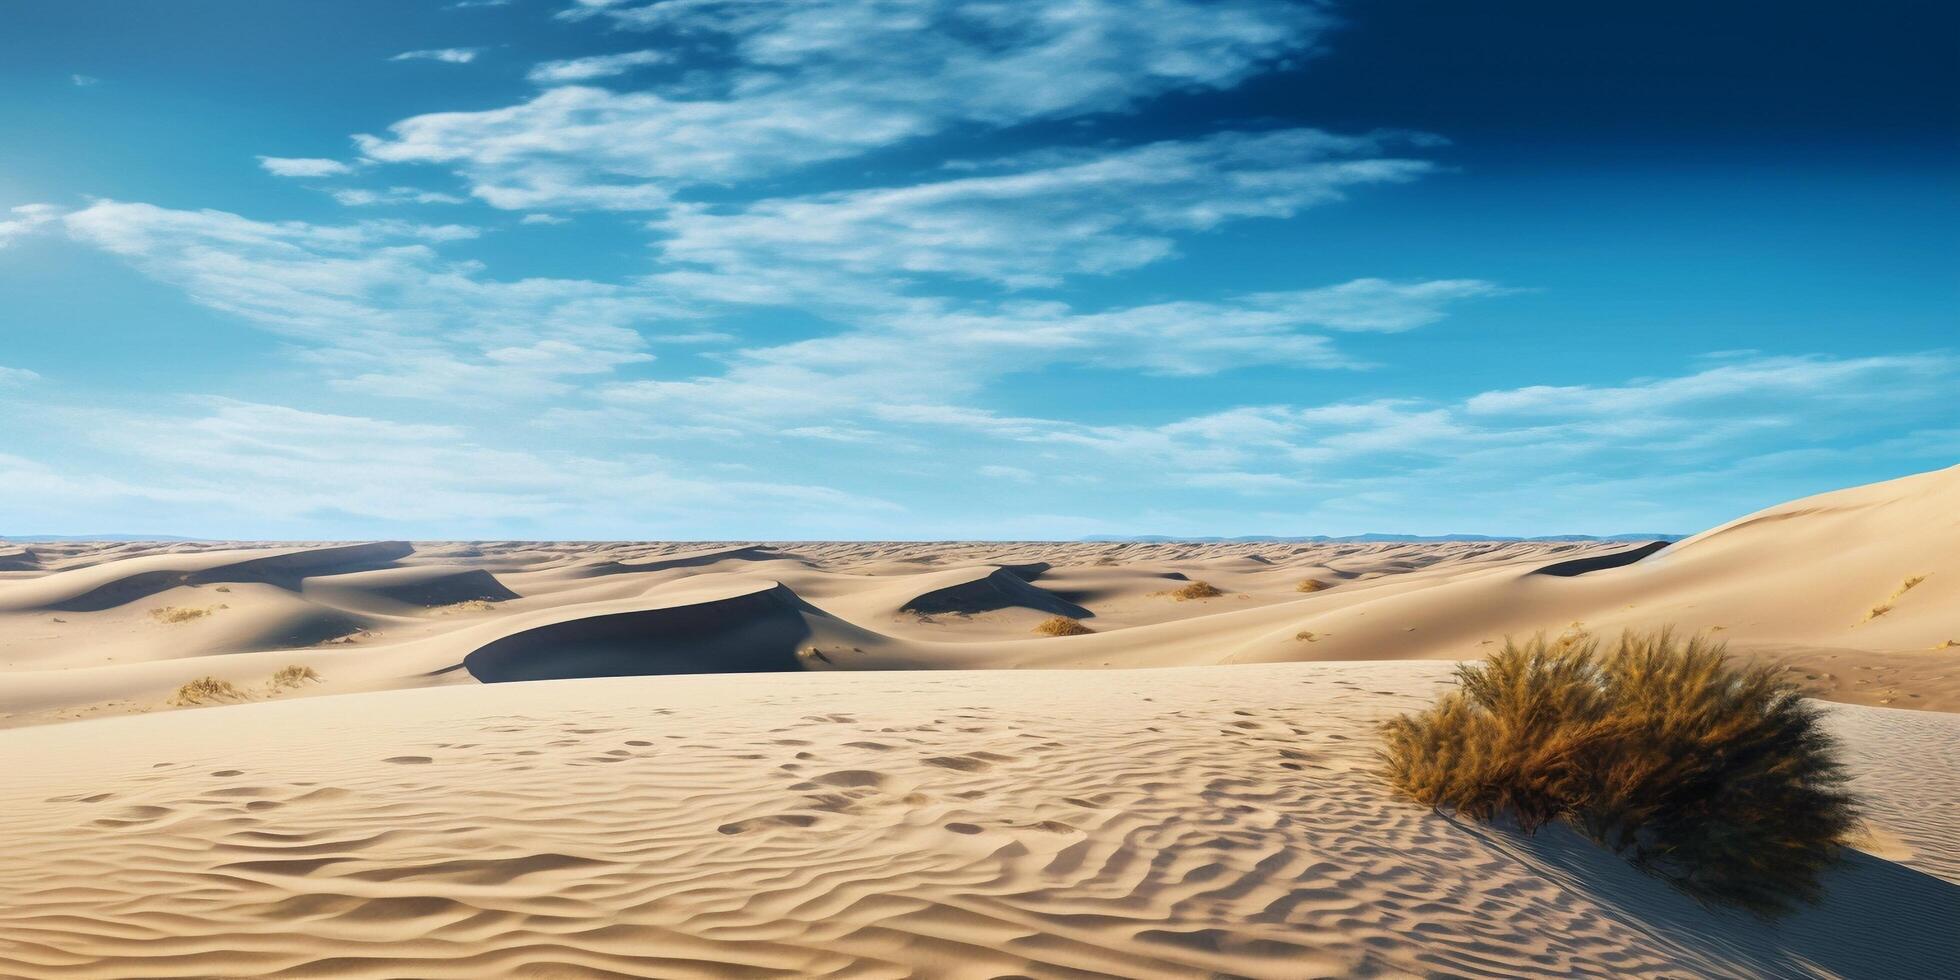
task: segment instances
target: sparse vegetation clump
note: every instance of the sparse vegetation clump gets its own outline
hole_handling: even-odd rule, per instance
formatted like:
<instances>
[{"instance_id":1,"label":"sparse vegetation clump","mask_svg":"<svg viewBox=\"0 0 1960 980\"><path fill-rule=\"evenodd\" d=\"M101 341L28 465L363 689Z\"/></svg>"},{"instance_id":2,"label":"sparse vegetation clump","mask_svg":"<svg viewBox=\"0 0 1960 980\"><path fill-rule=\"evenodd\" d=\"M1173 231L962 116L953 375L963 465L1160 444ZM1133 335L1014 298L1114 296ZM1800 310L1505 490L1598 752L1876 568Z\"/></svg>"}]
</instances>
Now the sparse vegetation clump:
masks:
<instances>
[{"instance_id":1,"label":"sparse vegetation clump","mask_svg":"<svg viewBox=\"0 0 1960 980\"><path fill-rule=\"evenodd\" d=\"M1864 617L1864 621L1868 622L1881 616L1891 611L1894 604L1900 600L1906 593L1926 579L1926 575L1918 575L1905 578L1897 590L1886 600L1872 607Z\"/></svg>"},{"instance_id":2,"label":"sparse vegetation clump","mask_svg":"<svg viewBox=\"0 0 1960 980\"><path fill-rule=\"evenodd\" d=\"M168 624L179 624L196 620L211 615L214 609L206 607L184 607L167 606L150 609L149 615L160 622Z\"/></svg>"},{"instance_id":3,"label":"sparse vegetation clump","mask_svg":"<svg viewBox=\"0 0 1960 980\"><path fill-rule=\"evenodd\" d=\"M1180 601L1211 598L1223 595L1223 592L1206 581L1193 581L1178 589L1172 590L1169 594Z\"/></svg>"},{"instance_id":4,"label":"sparse vegetation clump","mask_svg":"<svg viewBox=\"0 0 1960 980\"><path fill-rule=\"evenodd\" d=\"M1509 819L1527 833L1559 820L1696 897L1770 914L1786 910L1791 899L1816 900L1819 878L1857 824L1857 810L1832 740L1788 673L1774 666L1739 667L1728 660L1722 645L1698 636L1684 641L1665 630L1648 634L1626 633L1604 654L1594 638L1574 636L1507 644L1483 662L1458 668L1460 686L1423 711L1384 724L1383 772L1396 789L1421 803L1479 820Z\"/></svg>"},{"instance_id":5,"label":"sparse vegetation clump","mask_svg":"<svg viewBox=\"0 0 1960 980\"><path fill-rule=\"evenodd\" d=\"M1303 593L1312 593L1324 590L1332 587L1329 582L1316 578L1301 579L1297 586L1297 591Z\"/></svg>"},{"instance_id":6,"label":"sparse vegetation clump","mask_svg":"<svg viewBox=\"0 0 1960 980\"><path fill-rule=\"evenodd\" d=\"M235 702L245 700L246 694L230 682L207 676L181 685L169 703L180 706L191 706L215 703Z\"/></svg>"},{"instance_id":7,"label":"sparse vegetation clump","mask_svg":"<svg viewBox=\"0 0 1960 980\"><path fill-rule=\"evenodd\" d=\"M1043 621L1035 627L1035 632L1048 636L1069 636L1089 634L1095 631L1077 620L1066 616L1056 616Z\"/></svg>"},{"instance_id":8,"label":"sparse vegetation clump","mask_svg":"<svg viewBox=\"0 0 1960 980\"><path fill-rule=\"evenodd\" d=\"M489 611L494 608L493 602L482 599L471 599L435 607L433 611L442 614L479 612Z\"/></svg>"},{"instance_id":9,"label":"sparse vegetation clump","mask_svg":"<svg viewBox=\"0 0 1960 980\"><path fill-rule=\"evenodd\" d=\"M276 692L283 689L299 687L309 682L318 682L323 679L319 673L309 666L301 665L289 665L274 673L268 683L269 690Z\"/></svg>"}]
</instances>

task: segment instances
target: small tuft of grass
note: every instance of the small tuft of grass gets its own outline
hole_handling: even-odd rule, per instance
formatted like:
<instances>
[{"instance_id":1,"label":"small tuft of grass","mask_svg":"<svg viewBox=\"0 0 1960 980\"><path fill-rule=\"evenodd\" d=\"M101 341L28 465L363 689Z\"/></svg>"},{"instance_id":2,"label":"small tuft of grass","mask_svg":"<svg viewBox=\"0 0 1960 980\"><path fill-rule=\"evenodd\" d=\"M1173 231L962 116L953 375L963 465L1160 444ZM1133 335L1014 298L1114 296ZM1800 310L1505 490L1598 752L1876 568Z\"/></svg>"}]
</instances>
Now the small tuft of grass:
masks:
<instances>
[{"instance_id":1,"label":"small tuft of grass","mask_svg":"<svg viewBox=\"0 0 1960 980\"><path fill-rule=\"evenodd\" d=\"M309 682L319 682L323 680L320 674L308 665L288 665L273 674L268 683L269 689L275 692L283 689L300 687Z\"/></svg>"},{"instance_id":2,"label":"small tuft of grass","mask_svg":"<svg viewBox=\"0 0 1960 980\"><path fill-rule=\"evenodd\" d=\"M1868 622L1886 614L1891 611L1896 603L1909 591L1926 579L1927 575L1918 575L1905 578L1900 586L1887 600L1872 607L1865 616L1863 622Z\"/></svg>"},{"instance_id":3,"label":"small tuft of grass","mask_svg":"<svg viewBox=\"0 0 1960 980\"><path fill-rule=\"evenodd\" d=\"M229 586L222 585L215 587L215 591L221 593L228 593L232 591Z\"/></svg>"},{"instance_id":4,"label":"small tuft of grass","mask_svg":"<svg viewBox=\"0 0 1960 980\"><path fill-rule=\"evenodd\" d=\"M1168 592L1171 596L1180 601L1212 598L1225 594L1220 590L1206 581L1193 581L1178 589Z\"/></svg>"},{"instance_id":5,"label":"small tuft of grass","mask_svg":"<svg viewBox=\"0 0 1960 980\"><path fill-rule=\"evenodd\" d=\"M178 624L193 621L210 615L216 610L205 607L184 607L167 606L150 609L149 615L158 621L169 624Z\"/></svg>"},{"instance_id":6,"label":"small tuft of grass","mask_svg":"<svg viewBox=\"0 0 1960 980\"><path fill-rule=\"evenodd\" d=\"M496 607L491 601L480 599L471 599L445 605L434 607L433 611L442 614L479 612L489 611Z\"/></svg>"},{"instance_id":7,"label":"small tuft of grass","mask_svg":"<svg viewBox=\"0 0 1960 980\"><path fill-rule=\"evenodd\" d=\"M1459 686L1421 712L1392 719L1383 726L1382 773L1395 789L1418 802L1480 820L1509 819L1527 833L1559 820L1698 899L1733 904L1767 916L1787 910L1792 899L1817 900L1820 873L1834 862L1858 823L1858 805L1820 715L1785 669L1772 665L1738 666L1728 660L1723 645L1700 635L1683 641L1664 630L1648 634L1624 633L1609 651L1589 637L1565 643L1539 636L1522 645L1510 642L1483 662L1458 668Z\"/></svg>"},{"instance_id":8,"label":"small tuft of grass","mask_svg":"<svg viewBox=\"0 0 1960 980\"><path fill-rule=\"evenodd\" d=\"M1950 639L1946 639L1934 647L1934 649L1946 649L1960 647L1960 640Z\"/></svg>"},{"instance_id":9,"label":"small tuft of grass","mask_svg":"<svg viewBox=\"0 0 1960 980\"><path fill-rule=\"evenodd\" d=\"M1301 593L1315 593L1332 587L1330 583L1317 578L1307 578L1300 581L1297 586L1297 591Z\"/></svg>"},{"instance_id":10,"label":"small tuft of grass","mask_svg":"<svg viewBox=\"0 0 1960 980\"><path fill-rule=\"evenodd\" d=\"M1044 635L1057 637L1089 634L1096 632L1074 618L1063 616L1056 616L1043 621L1035 627L1034 632Z\"/></svg>"},{"instance_id":11,"label":"small tuft of grass","mask_svg":"<svg viewBox=\"0 0 1960 980\"><path fill-rule=\"evenodd\" d=\"M246 699L246 694L230 682L207 676L182 685L170 701L173 705L186 706L242 701Z\"/></svg>"},{"instance_id":12,"label":"small tuft of grass","mask_svg":"<svg viewBox=\"0 0 1960 980\"><path fill-rule=\"evenodd\" d=\"M1314 642L1319 638L1314 632L1303 630L1296 633L1295 641Z\"/></svg>"}]
</instances>

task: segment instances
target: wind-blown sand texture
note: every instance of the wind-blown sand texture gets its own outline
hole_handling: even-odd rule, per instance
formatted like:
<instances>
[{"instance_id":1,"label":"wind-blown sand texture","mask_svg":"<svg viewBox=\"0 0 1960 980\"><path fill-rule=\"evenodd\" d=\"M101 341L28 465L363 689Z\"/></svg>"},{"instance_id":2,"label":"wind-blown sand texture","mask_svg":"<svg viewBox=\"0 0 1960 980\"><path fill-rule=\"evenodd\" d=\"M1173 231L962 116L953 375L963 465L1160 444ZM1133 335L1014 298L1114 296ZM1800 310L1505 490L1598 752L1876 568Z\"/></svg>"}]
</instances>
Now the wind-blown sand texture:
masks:
<instances>
[{"instance_id":1,"label":"wind-blown sand texture","mask_svg":"<svg viewBox=\"0 0 1960 980\"><path fill-rule=\"evenodd\" d=\"M1874 848L1829 877L1827 903L1772 926L1736 913L1710 912L1562 830L1524 840L1391 799L1368 768L1375 720L1421 703L1446 677L1448 665L1376 663L1098 671L811 674L586 680L386 693L108 720L0 733L0 768L39 774L0 793L0 974L28 976L1009 976L1933 976L1960 958L1960 716L1845 706L1832 715L1873 802Z\"/></svg>"},{"instance_id":2,"label":"wind-blown sand texture","mask_svg":"<svg viewBox=\"0 0 1960 980\"><path fill-rule=\"evenodd\" d=\"M1937 976L1960 960L1960 714L1960 572L1960 467L1790 503L1657 550L1623 543L1261 544L852 543L620 544L24 545L0 557L0 808L1 976L1402 976ZM1868 839L1827 882L1827 902L1774 924L1702 908L1562 829L1525 840L1394 800L1369 769L1376 722L1432 698L1455 660L1477 656L1508 633L1662 625L1717 632L1744 654L1785 659L1830 698L1892 707L1834 706L1830 718L1871 807ZM178 687L203 677L249 703L181 710ZM1047 637L1035 627L1063 615L1095 632ZM1194 581L1218 587L1213 598L1177 599Z\"/></svg>"}]
</instances>

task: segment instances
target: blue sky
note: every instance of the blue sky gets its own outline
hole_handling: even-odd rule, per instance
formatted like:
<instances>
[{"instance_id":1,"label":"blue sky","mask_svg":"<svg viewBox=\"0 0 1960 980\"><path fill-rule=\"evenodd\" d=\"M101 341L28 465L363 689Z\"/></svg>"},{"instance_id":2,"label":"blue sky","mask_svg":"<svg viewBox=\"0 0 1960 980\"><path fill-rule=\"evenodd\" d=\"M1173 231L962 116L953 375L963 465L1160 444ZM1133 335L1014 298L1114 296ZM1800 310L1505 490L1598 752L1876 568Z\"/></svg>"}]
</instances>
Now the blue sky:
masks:
<instances>
[{"instance_id":1,"label":"blue sky","mask_svg":"<svg viewBox=\"0 0 1960 980\"><path fill-rule=\"evenodd\" d=\"M152 532L214 537L1001 538L1128 534L1689 532L1783 499L1960 462L1960 108L1960 20L1947 3L1599 6L1243 0L800 0L341 2L68 0L8 4L0 30L0 533Z\"/></svg>"}]
</instances>

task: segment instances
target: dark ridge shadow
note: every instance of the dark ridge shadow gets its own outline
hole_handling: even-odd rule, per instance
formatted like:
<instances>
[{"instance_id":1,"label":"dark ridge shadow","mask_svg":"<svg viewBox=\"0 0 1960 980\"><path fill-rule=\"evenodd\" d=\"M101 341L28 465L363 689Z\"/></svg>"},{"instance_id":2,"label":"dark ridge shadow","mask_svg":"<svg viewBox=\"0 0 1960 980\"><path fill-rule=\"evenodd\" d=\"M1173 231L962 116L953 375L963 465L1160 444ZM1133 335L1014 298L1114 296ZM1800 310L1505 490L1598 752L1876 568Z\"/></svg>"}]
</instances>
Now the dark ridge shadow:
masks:
<instances>
[{"instance_id":1,"label":"dark ridge shadow","mask_svg":"<svg viewBox=\"0 0 1960 980\"><path fill-rule=\"evenodd\" d=\"M766 546L753 545L714 549L695 553L633 561L611 561L585 569L581 577L594 577L604 575L654 572L674 569L699 567L732 560L750 561L803 560L799 555Z\"/></svg>"},{"instance_id":2,"label":"dark ridge shadow","mask_svg":"<svg viewBox=\"0 0 1960 980\"><path fill-rule=\"evenodd\" d=\"M473 600L494 601L505 601L522 597L508 588L490 572L476 569L396 586L373 587L374 594L402 603L429 607L449 605Z\"/></svg>"},{"instance_id":3,"label":"dark ridge shadow","mask_svg":"<svg viewBox=\"0 0 1960 980\"><path fill-rule=\"evenodd\" d=\"M1655 541L1624 551L1558 562L1535 569L1531 574L1571 577L1595 571L1625 566L1639 561L1668 546L1671 542Z\"/></svg>"},{"instance_id":4,"label":"dark ridge shadow","mask_svg":"<svg viewBox=\"0 0 1960 980\"><path fill-rule=\"evenodd\" d=\"M1771 921L1733 909L1705 907L1660 879L1646 874L1567 827L1554 825L1529 838L1465 821L1456 825L1517 856L1544 877L1603 906L1622 923L1675 950L1708 975L1750 977L1934 978L1960 975L1960 885L1852 849L1823 879L1825 900Z\"/></svg>"},{"instance_id":5,"label":"dark ridge shadow","mask_svg":"<svg viewBox=\"0 0 1960 980\"><path fill-rule=\"evenodd\" d=\"M216 584L267 584L297 592L302 579L311 576L376 570L390 567L415 551L408 542L392 541L317 548L289 554L260 557L201 571L151 571L122 577L81 594L44 607L55 611L90 612L114 608L178 586Z\"/></svg>"},{"instance_id":6,"label":"dark ridge shadow","mask_svg":"<svg viewBox=\"0 0 1960 980\"><path fill-rule=\"evenodd\" d=\"M924 615L955 614L969 615L1013 607L1025 608L1080 619L1092 617L1092 611L1029 583L1006 568L997 568L985 577L918 595L903 605L901 611Z\"/></svg>"},{"instance_id":7,"label":"dark ridge shadow","mask_svg":"<svg viewBox=\"0 0 1960 980\"><path fill-rule=\"evenodd\" d=\"M488 683L569 678L708 673L782 672L803 670L795 651L811 633L805 615L825 615L779 584L770 589L728 598L659 609L590 616L532 628L498 639L468 654L461 665L475 678Z\"/></svg>"}]
</instances>

